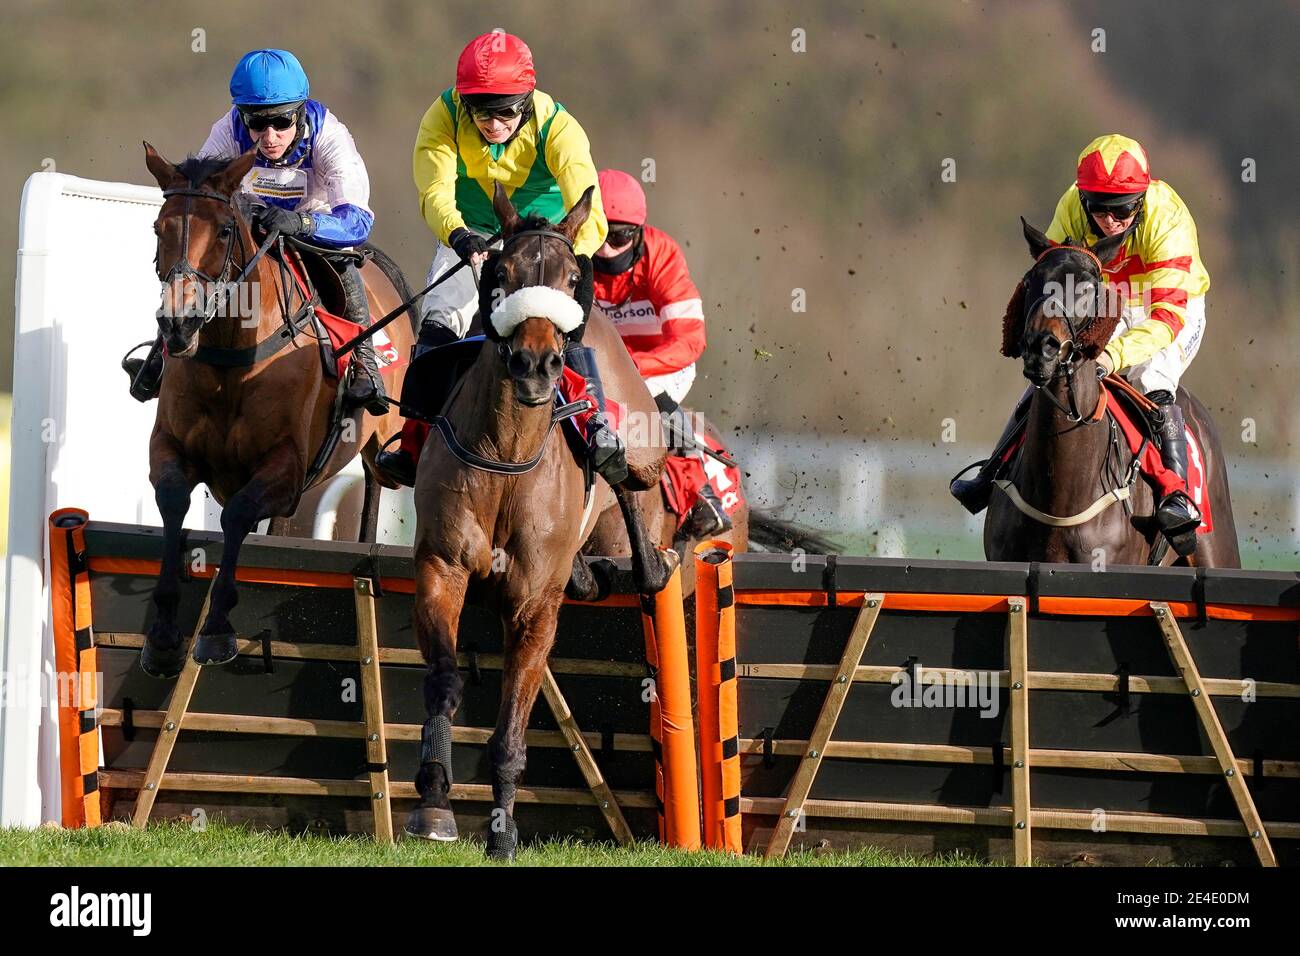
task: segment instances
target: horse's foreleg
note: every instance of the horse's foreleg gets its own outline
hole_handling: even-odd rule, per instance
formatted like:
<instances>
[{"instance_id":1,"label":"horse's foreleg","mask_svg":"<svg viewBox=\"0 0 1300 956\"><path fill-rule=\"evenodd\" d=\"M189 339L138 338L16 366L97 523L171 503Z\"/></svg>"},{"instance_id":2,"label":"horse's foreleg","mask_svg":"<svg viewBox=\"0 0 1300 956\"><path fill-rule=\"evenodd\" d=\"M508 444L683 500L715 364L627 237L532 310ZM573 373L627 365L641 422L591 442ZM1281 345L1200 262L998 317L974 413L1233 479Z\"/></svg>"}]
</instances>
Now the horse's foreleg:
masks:
<instances>
[{"instance_id":1,"label":"horse's foreleg","mask_svg":"<svg viewBox=\"0 0 1300 956\"><path fill-rule=\"evenodd\" d=\"M626 525L630 544L634 579L639 592L645 594L656 594L665 587L678 562L676 552L661 552L656 541L649 534L635 493L621 486L613 488ZM657 494L658 490L654 489L647 493Z\"/></svg>"},{"instance_id":2,"label":"horse's foreleg","mask_svg":"<svg viewBox=\"0 0 1300 956\"><path fill-rule=\"evenodd\" d=\"M227 616L237 603L236 572L240 550L246 537L262 519L287 514L293 508L298 491L298 470L287 463L284 467L263 466L252 480L227 500L222 512L221 521L223 535L222 558L212 587L208 614L195 642L193 657L200 664L220 664L233 659L237 653L236 636Z\"/></svg>"},{"instance_id":3,"label":"horse's foreleg","mask_svg":"<svg viewBox=\"0 0 1300 956\"><path fill-rule=\"evenodd\" d=\"M449 791L453 781L451 750L451 721L462 700L463 684L456 658L457 634L468 578L466 570L436 558L422 558L417 568L417 589L414 617L417 642L427 665L423 683L424 699L427 717L422 729L420 763L414 783L421 799L408 815L405 828L408 834L430 840L449 841L458 838L457 825L449 802Z\"/></svg>"},{"instance_id":4,"label":"horse's foreleg","mask_svg":"<svg viewBox=\"0 0 1300 956\"><path fill-rule=\"evenodd\" d=\"M151 676L173 679L181 670L185 652L185 642L177 624L182 561L181 540L184 519L190 504L190 496L195 483L186 473L178 458L171 457L155 463L152 473L156 502L164 524L163 546L159 576L153 594L158 616L148 632L140 657L140 667Z\"/></svg>"},{"instance_id":5,"label":"horse's foreleg","mask_svg":"<svg viewBox=\"0 0 1300 956\"><path fill-rule=\"evenodd\" d=\"M562 593L557 589L548 589L543 594L519 607L504 617L505 643L501 705L495 730L489 742L489 754L492 768L494 805L487 844L487 852L490 858L508 860L514 859L518 838L513 813L517 790L526 764L525 732L540 686L549 653L554 642Z\"/></svg>"}]
</instances>

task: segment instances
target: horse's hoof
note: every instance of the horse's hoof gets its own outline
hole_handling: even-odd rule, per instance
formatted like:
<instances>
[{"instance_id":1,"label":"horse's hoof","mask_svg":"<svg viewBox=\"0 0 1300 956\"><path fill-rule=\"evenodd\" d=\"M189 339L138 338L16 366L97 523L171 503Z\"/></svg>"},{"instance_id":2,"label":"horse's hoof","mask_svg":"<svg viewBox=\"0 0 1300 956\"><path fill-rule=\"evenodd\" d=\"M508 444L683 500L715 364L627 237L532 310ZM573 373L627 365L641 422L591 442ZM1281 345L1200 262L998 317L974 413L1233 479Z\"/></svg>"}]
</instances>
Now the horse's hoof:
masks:
<instances>
[{"instance_id":1,"label":"horse's hoof","mask_svg":"<svg viewBox=\"0 0 1300 956\"><path fill-rule=\"evenodd\" d=\"M665 583L680 566L681 558L680 554L674 549L662 549L660 553L665 573Z\"/></svg>"},{"instance_id":2,"label":"horse's hoof","mask_svg":"<svg viewBox=\"0 0 1300 956\"><path fill-rule=\"evenodd\" d=\"M178 676L182 669L185 657L185 646L177 626L155 624L150 630L141 649L139 664L142 670L151 677L163 679L172 679Z\"/></svg>"},{"instance_id":3,"label":"horse's hoof","mask_svg":"<svg viewBox=\"0 0 1300 956\"><path fill-rule=\"evenodd\" d=\"M405 826L405 833L411 836L432 841L448 842L458 840L458 830L452 810L433 807L416 806L408 815Z\"/></svg>"},{"instance_id":4,"label":"horse's hoof","mask_svg":"<svg viewBox=\"0 0 1300 956\"><path fill-rule=\"evenodd\" d=\"M506 817L504 828L498 830L495 824L489 831L486 846L486 857L491 860L505 862L513 862L516 857L516 851L518 843L518 832L512 817Z\"/></svg>"},{"instance_id":5,"label":"horse's hoof","mask_svg":"<svg viewBox=\"0 0 1300 956\"><path fill-rule=\"evenodd\" d=\"M194 660L201 665L211 665L222 664L234 659L237 655L236 635L231 632L217 634L200 634L196 640L193 655Z\"/></svg>"}]
</instances>

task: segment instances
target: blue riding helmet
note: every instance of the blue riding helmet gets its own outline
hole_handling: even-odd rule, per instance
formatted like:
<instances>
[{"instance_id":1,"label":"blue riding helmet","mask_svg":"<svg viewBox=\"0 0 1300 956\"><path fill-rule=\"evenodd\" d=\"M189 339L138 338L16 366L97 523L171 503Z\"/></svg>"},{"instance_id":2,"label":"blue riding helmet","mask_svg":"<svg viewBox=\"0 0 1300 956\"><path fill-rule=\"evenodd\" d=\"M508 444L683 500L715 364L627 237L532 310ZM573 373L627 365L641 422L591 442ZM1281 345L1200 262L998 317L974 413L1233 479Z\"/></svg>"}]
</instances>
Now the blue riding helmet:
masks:
<instances>
[{"instance_id":1,"label":"blue riding helmet","mask_svg":"<svg viewBox=\"0 0 1300 956\"><path fill-rule=\"evenodd\" d=\"M237 106L263 106L297 102L308 99L310 92L308 77L296 57L284 49L261 49L249 52L240 59L231 76L230 89L233 104Z\"/></svg>"}]
</instances>

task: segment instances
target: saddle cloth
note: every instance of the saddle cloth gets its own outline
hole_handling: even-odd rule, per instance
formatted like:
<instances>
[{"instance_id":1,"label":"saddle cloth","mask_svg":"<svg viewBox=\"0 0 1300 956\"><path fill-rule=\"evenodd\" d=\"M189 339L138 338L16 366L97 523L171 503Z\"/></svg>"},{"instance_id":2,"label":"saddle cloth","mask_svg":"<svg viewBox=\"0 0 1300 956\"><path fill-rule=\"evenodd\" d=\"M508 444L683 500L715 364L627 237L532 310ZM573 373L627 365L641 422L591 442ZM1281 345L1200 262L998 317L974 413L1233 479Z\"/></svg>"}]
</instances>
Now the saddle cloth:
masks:
<instances>
[{"instance_id":1,"label":"saddle cloth","mask_svg":"<svg viewBox=\"0 0 1300 956\"><path fill-rule=\"evenodd\" d=\"M702 462L696 457L670 455L667 459L661 485L666 504L677 517L678 528L682 525L706 482L710 484L728 515L733 513L743 504L739 470L708 456ZM722 454L728 454L723 446L705 434L697 432L694 438Z\"/></svg>"}]
</instances>

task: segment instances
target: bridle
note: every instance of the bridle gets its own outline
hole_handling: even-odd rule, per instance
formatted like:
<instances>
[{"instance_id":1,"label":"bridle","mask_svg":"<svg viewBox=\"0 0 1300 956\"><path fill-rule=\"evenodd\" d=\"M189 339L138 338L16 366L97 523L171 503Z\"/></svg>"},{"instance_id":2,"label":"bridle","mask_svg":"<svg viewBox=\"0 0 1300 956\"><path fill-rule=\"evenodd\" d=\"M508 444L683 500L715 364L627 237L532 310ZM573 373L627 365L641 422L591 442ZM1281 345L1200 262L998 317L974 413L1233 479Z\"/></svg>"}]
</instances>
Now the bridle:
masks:
<instances>
[{"instance_id":1,"label":"bridle","mask_svg":"<svg viewBox=\"0 0 1300 956\"><path fill-rule=\"evenodd\" d=\"M574 254L573 242L564 234L556 230L544 228L535 228L519 231L504 241L498 256L503 256L516 244L527 239L535 239L537 244L537 269L535 285L545 285L546 240L560 241L570 254ZM503 338L496 343L497 354L503 362L508 362L513 353L509 340ZM487 321L489 317L485 316L483 320Z\"/></svg>"},{"instance_id":2,"label":"bridle","mask_svg":"<svg viewBox=\"0 0 1300 956\"><path fill-rule=\"evenodd\" d=\"M1071 308L1063 308L1061 317L1067 326L1068 338L1058 346L1063 354L1052 377L1045 383L1032 386L1060 410L1072 424L1093 424L1101 421L1104 416L1106 401L1106 390L1100 387L1097 404L1091 414L1085 416L1078 408L1075 392L1075 375L1085 356L1074 347L1079 334L1100 316L1104 303L1103 297L1104 271L1099 258L1088 248L1070 245L1054 245L1039 254L1034 264L1021 280L1027 284L1029 276L1043 259L1054 252L1063 251L1079 252L1092 260L1098 269L1093 312L1089 323L1076 327ZM1063 372L1065 376L1068 406L1060 400L1045 386L1056 380ZM1045 290L1039 297L1027 305L1021 319L1023 325L1049 296Z\"/></svg>"},{"instance_id":3,"label":"bridle","mask_svg":"<svg viewBox=\"0 0 1300 956\"><path fill-rule=\"evenodd\" d=\"M217 201L236 211L233 197L198 187L177 187L162 191L164 200L177 196L186 197L181 216L182 222L181 245L178 258L159 280L165 285L171 285L178 277L183 281L194 279L211 286L217 286L216 294L210 296L203 318L203 325L210 323L220 309L230 288L243 282L278 237L278 232L271 232L251 258L246 258L246 248L237 216L233 216L223 228L229 227L221 268L214 277L194 267L189 260L189 243L192 199L199 198ZM239 259L245 263L238 276L231 280L230 275L235 262L236 245L239 252Z\"/></svg>"},{"instance_id":4,"label":"bridle","mask_svg":"<svg viewBox=\"0 0 1300 956\"><path fill-rule=\"evenodd\" d=\"M536 453L525 461L505 462L478 455L459 440L451 422L445 413L434 416L427 421L441 434L449 451L463 464L473 469L506 476L519 476L532 471L542 460L552 433L559 422L592 407L591 399L585 398L553 409L547 430ZM544 285L546 240L559 240L572 254L573 242L564 234L552 229L537 228L520 231L504 241L498 256L503 255L518 242L532 238L537 240L538 264L535 285ZM504 362L508 362L513 353L509 339L503 338L496 343L497 354ZM447 400L443 408L449 409L464 382L463 378Z\"/></svg>"}]
</instances>

